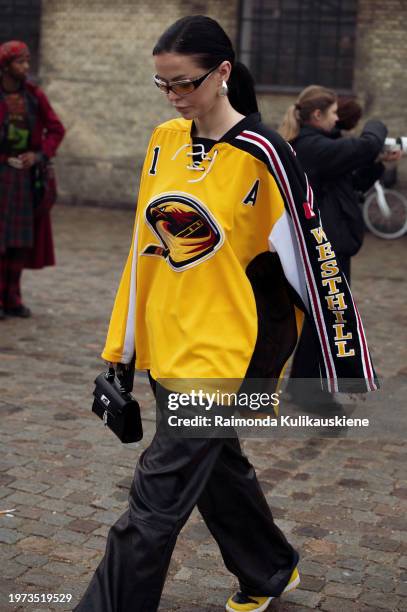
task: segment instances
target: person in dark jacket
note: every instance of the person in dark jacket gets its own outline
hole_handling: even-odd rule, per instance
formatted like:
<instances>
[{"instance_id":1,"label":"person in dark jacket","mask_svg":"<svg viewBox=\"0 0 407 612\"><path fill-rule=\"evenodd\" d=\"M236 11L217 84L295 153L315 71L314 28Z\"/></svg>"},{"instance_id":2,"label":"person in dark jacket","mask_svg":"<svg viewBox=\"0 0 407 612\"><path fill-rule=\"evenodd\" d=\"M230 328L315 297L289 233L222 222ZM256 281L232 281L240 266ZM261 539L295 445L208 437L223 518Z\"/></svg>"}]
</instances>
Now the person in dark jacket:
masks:
<instances>
[{"instance_id":1,"label":"person in dark jacket","mask_svg":"<svg viewBox=\"0 0 407 612\"><path fill-rule=\"evenodd\" d=\"M324 230L335 251L339 265L350 283L350 258L357 253L362 245L364 233L364 225L355 185L355 173L375 164L378 157L382 150L387 133L385 125L381 121L371 120L366 123L359 137L352 136L344 138L336 127L338 120L338 100L335 92L320 86L312 85L302 91L295 104L289 107L279 130L283 137L292 144L297 156L307 175L319 206ZM333 400L331 395L320 391L318 357L318 352L310 325L305 320L300 340L293 361L288 389L294 401L307 409L330 408L336 412L340 410L340 406ZM307 384L307 392L305 396L301 384L295 385L296 379L314 379Z\"/></svg>"},{"instance_id":2,"label":"person in dark jacket","mask_svg":"<svg viewBox=\"0 0 407 612\"><path fill-rule=\"evenodd\" d=\"M377 180L382 179L385 185L387 180L393 180L397 173L396 166L394 165L387 169L382 161L395 162L400 160L402 155L401 151L384 152L373 162L361 167L354 171L352 177L353 187L361 204L364 202L364 195L374 184ZM338 120L335 128L337 137L348 137L354 135L354 131L358 124L363 114L363 108L356 98L352 96L340 96L338 99Z\"/></svg>"},{"instance_id":3,"label":"person in dark jacket","mask_svg":"<svg viewBox=\"0 0 407 612\"><path fill-rule=\"evenodd\" d=\"M324 228L346 275L350 280L350 258L358 252L363 242L364 225L357 195L354 186L354 172L375 163L383 148L387 132L385 125L381 121L371 120L366 123L360 136L343 138L337 126L338 118L338 102L336 93L319 86L309 86L301 93L296 104L289 108L279 131L292 145L310 181L320 208ZM352 126L355 118L349 124L349 117L345 117L346 127Z\"/></svg>"},{"instance_id":4,"label":"person in dark jacket","mask_svg":"<svg viewBox=\"0 0 407 612\"><path fill-rule=\"evenodd\" d=\"M55 263L49 210L55 200L56 192L55 179L47 160L54 156L64 135L65 129L41 89L27 81L30 62L29 49L24 42L10 41L0 46L0 320L6 316L29 317L32 311L22 302L20 283L23 268L41 268Z\"/></svg>"}]
</instances>

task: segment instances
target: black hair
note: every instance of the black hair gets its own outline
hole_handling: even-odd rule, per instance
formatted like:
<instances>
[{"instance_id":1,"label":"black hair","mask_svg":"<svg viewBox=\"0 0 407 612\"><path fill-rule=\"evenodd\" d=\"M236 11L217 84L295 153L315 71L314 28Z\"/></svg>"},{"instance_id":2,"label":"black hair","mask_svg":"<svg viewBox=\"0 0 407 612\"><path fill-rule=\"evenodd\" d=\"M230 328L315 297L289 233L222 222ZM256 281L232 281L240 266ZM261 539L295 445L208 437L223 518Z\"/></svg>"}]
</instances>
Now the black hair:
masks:
<instances>
[{"instance_id":1,"label":"black hair","mask_svg":"<svg viewBox=\"0 0 407 612\"><path fill-rule=\"evenodd\" d=\"M244 115L259 111L254 86L254 80L249 70L241 62L235 61L235 53L231 41L219 23L209 17L201 15L194 15L181 18L169 27L160 37L153 50L153 55L159 55L166 52L175 52L180 54L196 56L197 61L202 68L208 70L226 60L231 63L232 69L228 84L228 97L231 104L237 111Z\"/></svg>"}]
</instances>

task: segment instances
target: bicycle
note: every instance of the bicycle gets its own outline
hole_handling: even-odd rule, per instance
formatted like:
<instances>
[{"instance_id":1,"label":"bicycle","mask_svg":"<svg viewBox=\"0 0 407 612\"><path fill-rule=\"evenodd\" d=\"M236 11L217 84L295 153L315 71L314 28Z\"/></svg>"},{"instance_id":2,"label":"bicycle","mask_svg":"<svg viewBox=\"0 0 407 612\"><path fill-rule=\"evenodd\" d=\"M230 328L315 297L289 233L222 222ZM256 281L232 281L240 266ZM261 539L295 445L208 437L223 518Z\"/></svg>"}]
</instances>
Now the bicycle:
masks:
<instances>
[{"instance_id":1,"label":"bicycle","mask_svg":"<svg viewBox=\"0 0 407 612\"><path fill-rule=\"evenodd\" d=\"M397 239L407 233L407 199L399 192L395 190L386 188L378 181L376 181L364 201L362 210L364 221L368 229L375 235L384 239Z\"/></svg>"}]
</instances>

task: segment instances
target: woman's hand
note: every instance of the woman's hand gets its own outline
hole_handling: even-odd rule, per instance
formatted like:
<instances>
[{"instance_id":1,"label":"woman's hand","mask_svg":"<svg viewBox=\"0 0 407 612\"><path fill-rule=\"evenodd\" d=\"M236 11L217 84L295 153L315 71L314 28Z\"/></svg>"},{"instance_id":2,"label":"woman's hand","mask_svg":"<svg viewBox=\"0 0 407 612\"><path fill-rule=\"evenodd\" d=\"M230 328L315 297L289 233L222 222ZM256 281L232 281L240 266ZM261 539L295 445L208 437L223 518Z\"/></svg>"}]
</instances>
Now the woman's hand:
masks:
<instances>
[{"instance_id":1,"label":"woman's hand","mask_svg":"<svg viewBox=\"0 0 407 612\"><path fill-rule=\"evenodd\" d=\"M109 367L107 368L112 368L116 370L118 364L115 362L105 361L104 363Z\"/></svg>"},{"instance_id":2,"label":"woman's hand","mask_svg":"<svg viewBox=\"0 0 407 612\"><path fill-rule=\"evenodd\" d=\"M398 151L386 151L380 154L379 157L380 161L385 162L398 162L401 158L403 154L404 153L400 150L396 150Z\"/></svg>"},{"instance_id":3,"label":"woman's hand","mask_svg":"<svg viewBox=\"0 0 407 612\"><path fill-rule=\"evenodd\" d=\"M30 168L37 163L38 160L36 152L29 151L27 152L19 155L18 158L22 163L22 168L24 169L28 169Z\"/></svg>"}]
</instances>

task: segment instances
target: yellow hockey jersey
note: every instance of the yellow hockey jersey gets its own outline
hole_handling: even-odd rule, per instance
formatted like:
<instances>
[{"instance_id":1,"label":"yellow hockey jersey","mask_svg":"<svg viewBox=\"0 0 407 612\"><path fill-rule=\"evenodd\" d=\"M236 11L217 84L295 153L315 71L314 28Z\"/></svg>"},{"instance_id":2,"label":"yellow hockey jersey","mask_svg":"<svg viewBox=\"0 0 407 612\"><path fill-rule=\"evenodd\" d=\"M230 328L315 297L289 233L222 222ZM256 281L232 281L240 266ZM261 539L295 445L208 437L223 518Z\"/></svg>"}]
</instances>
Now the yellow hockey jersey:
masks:
<instances>
[{"instance_id":1,"label":"yellow hockey jersey","mask_svg":"<svg viewBox=\"0 0 407 612\"><path fill-rule=\"evenodd\" d=\"M311 318L320 347L322 374L329 390L336 391L341 377L363 379L362 391L376 387L375 378L361 322L345 279L340 271L333 251L320 223L319 215L308 181L297 163L291 147L276 134L262 125L258 113L242 120L207 152L202 151L198 162L195 155L203 145L194 145L191 135L192 122L182 119L171 120L157 127L151 138L142 172L132 245L115 301L103 357L107 361L129 363L136 351L136 368L149 370L155 379L181 379L265 377L278 377L298 341L298 307Z\"/></svg>"}]
</instances>

